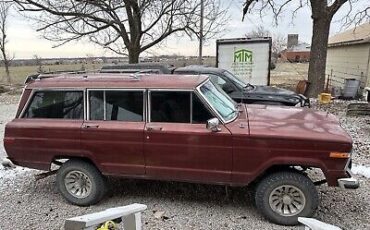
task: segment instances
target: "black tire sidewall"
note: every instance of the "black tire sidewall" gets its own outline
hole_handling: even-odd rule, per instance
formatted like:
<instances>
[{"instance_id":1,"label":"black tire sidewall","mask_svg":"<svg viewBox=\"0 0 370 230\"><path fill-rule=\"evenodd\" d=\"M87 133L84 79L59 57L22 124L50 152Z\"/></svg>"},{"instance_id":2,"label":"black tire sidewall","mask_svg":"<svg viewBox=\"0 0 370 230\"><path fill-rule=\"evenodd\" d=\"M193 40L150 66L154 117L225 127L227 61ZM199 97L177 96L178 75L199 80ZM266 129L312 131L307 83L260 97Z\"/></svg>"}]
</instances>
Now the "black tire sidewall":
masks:
<instances>
[{"instance_id":1,"label":"black tire sidewall","mask_svg":"<svg viewBox=\"0 0 370 230\"><path fill-rule=\"evenodd\" d=\"M259 209L266 218L275 223L285 225L294 225L298 224L298 217L311 217L314 213L317 208L318 204L318 194L316 189L313 183L308 177L297 172L282 172L280 173L272 174L261 181L257 187L255 199L257 208ZM306 203L304 209L299 213L293 216L284 216L280 215L272 210L269 203L269 197L272 191L276 188L283 185L291 185L296 187L301 190L305 197Z\"/></svg>"},{"instance_id":2,"label":"black tire sidewall","mask_svg":"<svg viewBox=\"0 0 370 230\"><path fill-rule=\"evenodd\" d=\"M69 202L76 205L81 206L87 206L95 204L100 201L103 197L106 190L105 179L101 173L96 169L96 167L89 163L81 161L71 160L63 164L58 171L56 179L58 189L64 198ZM90 179L92 188L91 189L91 193L85 198L77 198L70 194L67 190L65 186L64 179L67 174L72 171L79 171L87 175Z\"/></svg>"}]
</instances>

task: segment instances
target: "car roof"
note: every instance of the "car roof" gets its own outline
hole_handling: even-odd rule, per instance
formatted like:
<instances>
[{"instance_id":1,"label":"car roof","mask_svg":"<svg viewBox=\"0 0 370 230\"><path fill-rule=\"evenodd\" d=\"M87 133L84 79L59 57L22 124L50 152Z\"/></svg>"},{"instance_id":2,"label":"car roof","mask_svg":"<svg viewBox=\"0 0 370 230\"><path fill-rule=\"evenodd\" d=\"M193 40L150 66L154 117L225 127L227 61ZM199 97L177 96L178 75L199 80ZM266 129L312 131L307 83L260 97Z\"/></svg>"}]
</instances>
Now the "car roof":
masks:
<instances>
[{"instance_id":1,"label":"car roof","mask_svg":"<svg viewBox=\"0 0 370 230\"><path fill-rule=\"evenodd\" d=\"M174 73L179 72L189 72L206 73L212 72L217 73L221 73L225 71L225 70L220 68L212 67L197 65L189 65L191 66L182 67L175 69Z\"/></svg>"},{"instance_id":2,"label":"car roof","mask_svg":"<svg viewBox=\"0 0 370 230\"><path fill-rule=\"evenodd\" d=\"M137 72L141 70L149 69L158 70L165 74L171 74L171 70L172 68L171 66L159 63L138 63L136 64L124 64L110 65L106 65L101 68L100 72L105 73L112 73L121 71L124 72L123 70L137 70L134 72Z\"/></svg>"},{"instance_id":3,"label":"car roof","mask_svg":"<svg viewBox=\"0 0 370 230\"><path fill-rule=\"evenodd\" d=\"M55 74L41 75L35 80L26 85L26 89L47 88L149 88L156 89L154 88L163 89L193 89L195 88L208 79L208 77L203 75L167 75L163 74L159 75L149 74L123 74L101 73L91 73L87 74Z\"/></svg>"}]
</instances>

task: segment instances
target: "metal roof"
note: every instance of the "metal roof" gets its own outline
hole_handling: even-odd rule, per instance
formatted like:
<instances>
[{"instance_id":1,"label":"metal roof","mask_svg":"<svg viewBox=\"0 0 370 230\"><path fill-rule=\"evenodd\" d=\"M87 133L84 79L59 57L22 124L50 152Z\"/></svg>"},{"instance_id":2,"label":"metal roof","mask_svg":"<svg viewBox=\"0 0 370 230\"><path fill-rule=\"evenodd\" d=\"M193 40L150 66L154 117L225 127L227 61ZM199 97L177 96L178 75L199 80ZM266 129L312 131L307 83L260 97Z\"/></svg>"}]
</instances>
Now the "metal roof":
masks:
<instances>
[{"instance_id":1,"label":"metal roof","mask_svg":"<svg viewBox=\"0 0 370 230\"><path fill-rule=\"evenodd\" d=\"M370 43L370 22L358 26L354 28L345 31L341 33L335 35L329 38L328 47L344 46L351 45L359 44Z\"/></svg>"},{"instance_id":2,"label":"metal roof","mask_svg":"<svg viewBox=\"0 0 370 230\"><path fill-rule=\"evenodd\" d=\"M159 70L159 73L167 74L171 74L171 71L172 67L168 65L159 63L139 63L135 64L125 64L111 65L107 65L102 67L100 72L105 73L113 73L113 69L115 73L120 71L125 72L122 70L129 70L127 69L136 70L141 70L146 69ZM139 71L134 71L137 72Z\"/></svg>"},{"instance_id":3,"label":"metal roof","mask_svg":"<svg viewBox=\"0 0 370 230\"><path fill-rule=\"evenodd\" d=\"M300 44L293 46L290 48L286 49L287 52L309 52L311 51L311 47L310 44L306 43L300 43Z\"/></svg>"}]
</instances>

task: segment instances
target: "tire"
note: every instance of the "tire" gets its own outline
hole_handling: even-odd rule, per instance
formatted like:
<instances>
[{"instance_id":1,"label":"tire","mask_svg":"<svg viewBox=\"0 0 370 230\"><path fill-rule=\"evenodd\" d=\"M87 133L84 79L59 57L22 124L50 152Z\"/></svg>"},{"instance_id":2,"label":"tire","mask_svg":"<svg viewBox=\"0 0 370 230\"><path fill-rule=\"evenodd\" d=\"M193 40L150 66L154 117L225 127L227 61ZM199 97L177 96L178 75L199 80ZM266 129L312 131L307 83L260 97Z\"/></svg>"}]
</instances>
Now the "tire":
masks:
<instances>
[{"instance_id":1,"label":"tire","mask_svg":"<svg viewBox=\"0 0 370 230\"><path fill-rule=\"evenodd\" d=\"M298 225L298 217L311 217L314 213L318 206L319 200L317 191L312 181L306 176L295 171L283 171L281 172L274 173L267 176L259 182L256 189L255 200L257 209L269 220L274 223L282 225Z\"/></svg>"},{"instance_id":2,"label":"tire","mask_svg":"<svg viewBox=\"0 0 370 230\"><path fill-rule=\"evenodd\" d=\"M82 160L69 160L61 166L57 173L56 180L59 191L66 200L71 203L75 205L82 206L87 206L95 204L99 202L103 198L106 193L107 189L106 184L106 179L95 166L89 163Z\"/></svg>"}]
</instances>

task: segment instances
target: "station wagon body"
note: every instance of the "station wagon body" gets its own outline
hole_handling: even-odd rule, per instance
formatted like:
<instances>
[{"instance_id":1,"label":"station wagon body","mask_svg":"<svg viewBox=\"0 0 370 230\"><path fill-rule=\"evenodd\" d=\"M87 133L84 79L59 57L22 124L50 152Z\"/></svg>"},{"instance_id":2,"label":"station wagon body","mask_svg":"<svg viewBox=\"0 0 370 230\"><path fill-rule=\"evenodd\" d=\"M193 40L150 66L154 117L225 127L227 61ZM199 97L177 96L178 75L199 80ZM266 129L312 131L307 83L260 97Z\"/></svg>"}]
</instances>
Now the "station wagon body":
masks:
<instances>
[{"instance_id":1,"label":"station wagon body","mask_svg":"<svg viewBox=\"0 0 370 230\"><path fill-rule=\"evenodd\" d=\"M84 75L53 75L35 80L26 86L22 95L16 117L6 125L4 144L9 159L17 165L48 171L52 162L56 162L60 159L77 159L85 161L97 168L100 174L136 178L170 180L240 186L244 186L262 179L273 172L288 170L298 166L305 169L310 167L322 169L329 186L339 186L347 188L358 188L358 181L351 177L349 166L352 140L340 126L337 118L330 114L305 108L236 104L206 76L146 75L125 76L99 73ZM214 122L218 123L210 129L210 119Z\"/></svg>"}]
</instances>

